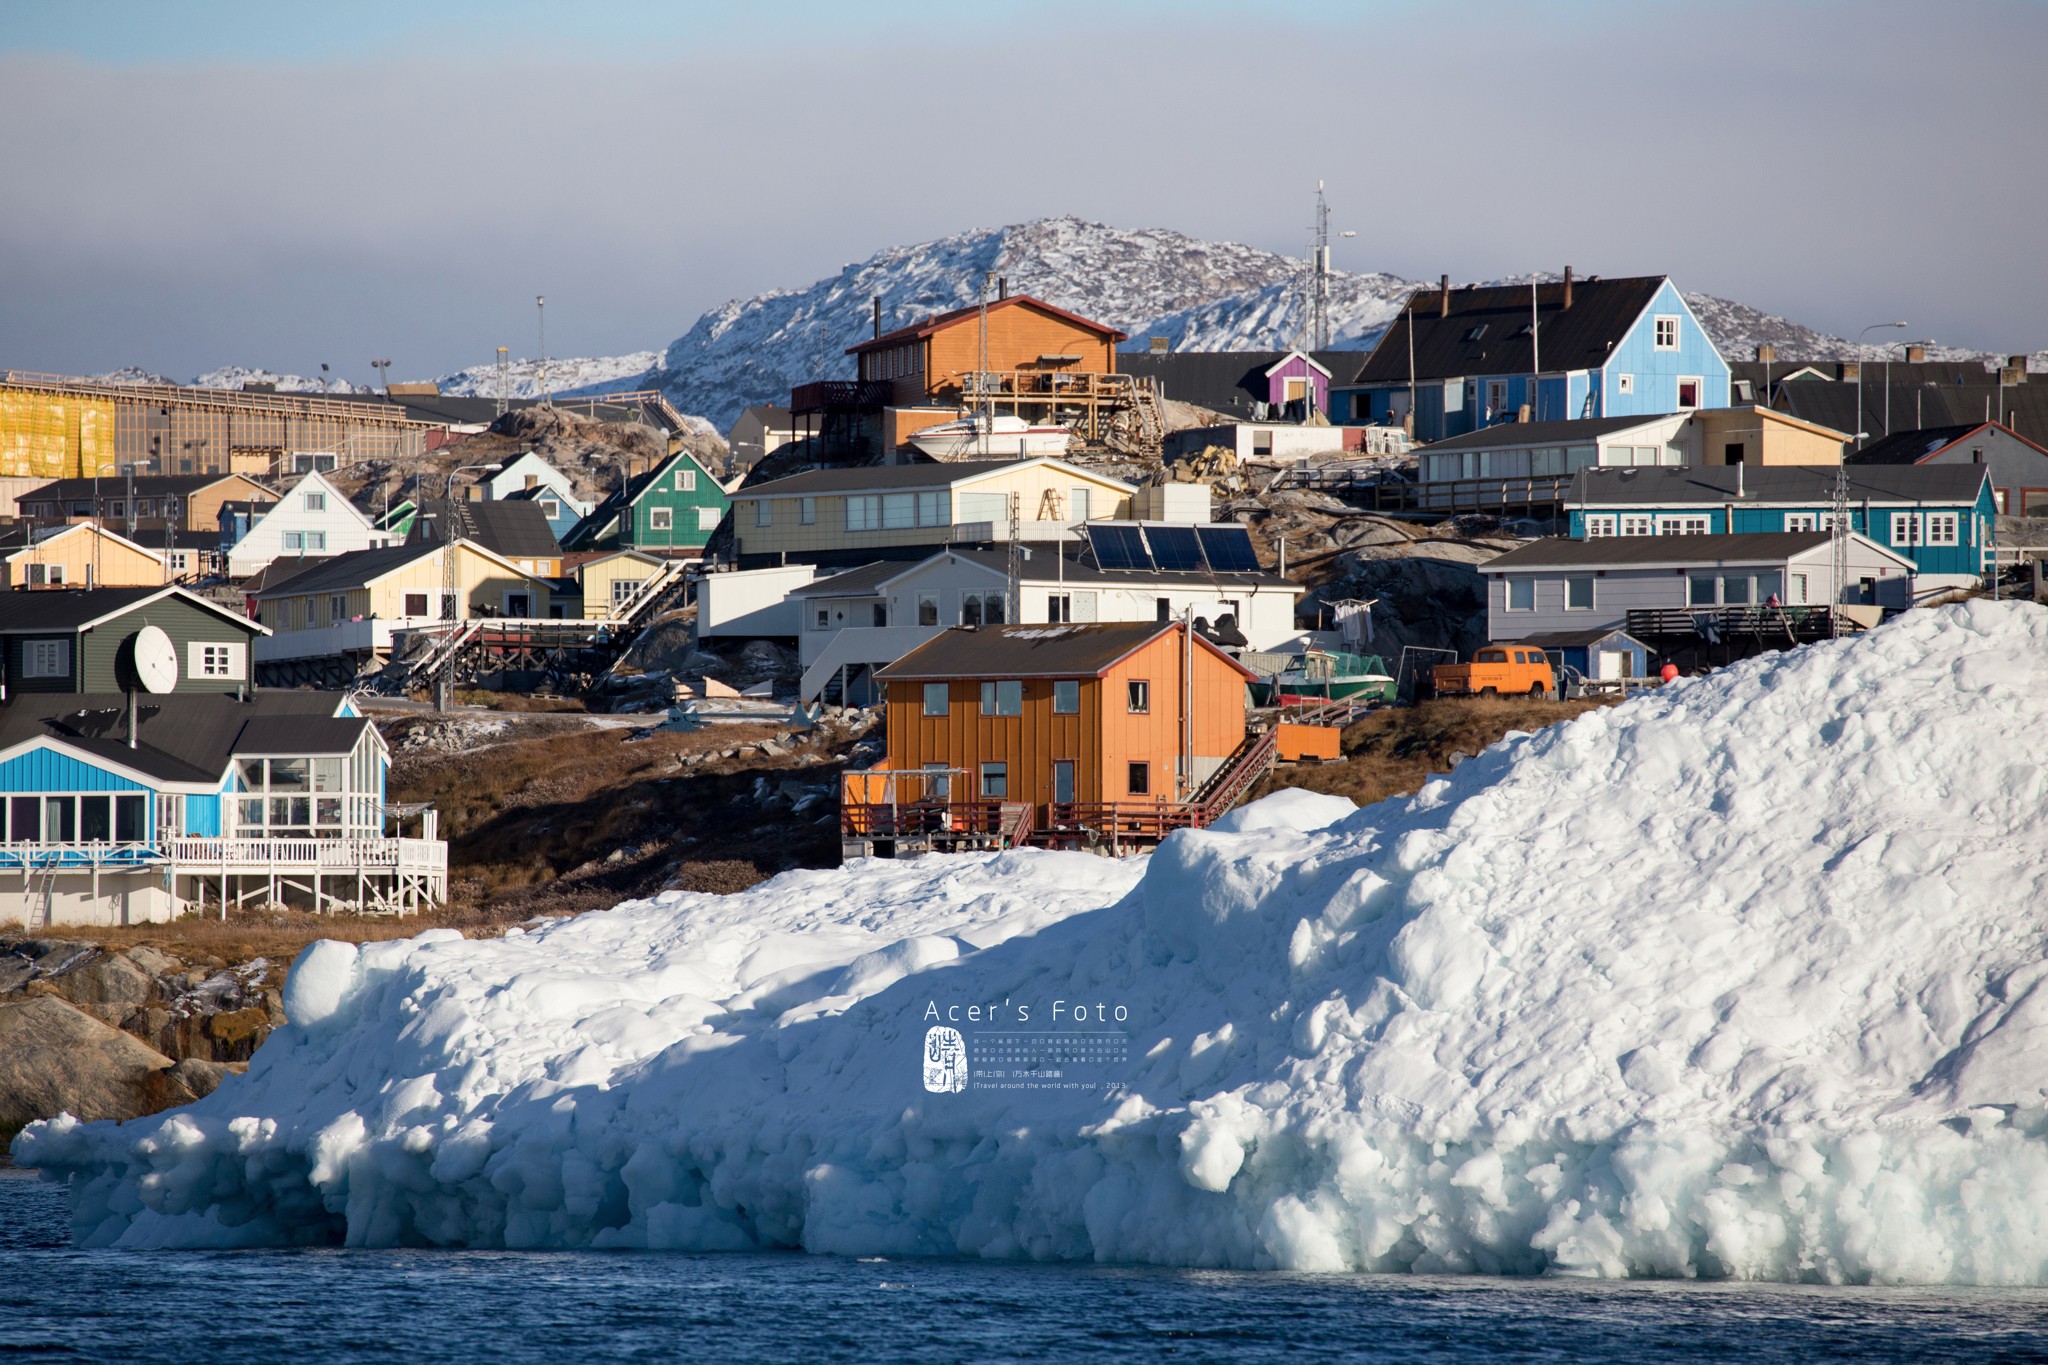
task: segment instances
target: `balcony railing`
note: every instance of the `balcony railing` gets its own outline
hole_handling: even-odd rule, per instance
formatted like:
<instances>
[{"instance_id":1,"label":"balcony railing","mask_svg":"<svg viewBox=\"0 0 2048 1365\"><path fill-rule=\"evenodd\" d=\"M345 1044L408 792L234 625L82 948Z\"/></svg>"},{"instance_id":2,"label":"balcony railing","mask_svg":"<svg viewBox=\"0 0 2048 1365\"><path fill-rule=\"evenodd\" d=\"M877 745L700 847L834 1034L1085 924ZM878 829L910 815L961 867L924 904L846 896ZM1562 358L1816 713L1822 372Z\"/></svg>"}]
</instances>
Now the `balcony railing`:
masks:
<instances>
[{"instance_id":1,"label":"balcony railing","mask_svg":"<svg viewBox=\"0 0 2048 1365\"><path fill-rule=\"evenodd\" d=\"M181 836L155 841L20 841L0 843L0 871L25 871L115 869L172 863L183 867L196 866L215 871L281 871L446 873L448 845L440 839L392 838L218 838Z\"/></svg>"}]
</instances>

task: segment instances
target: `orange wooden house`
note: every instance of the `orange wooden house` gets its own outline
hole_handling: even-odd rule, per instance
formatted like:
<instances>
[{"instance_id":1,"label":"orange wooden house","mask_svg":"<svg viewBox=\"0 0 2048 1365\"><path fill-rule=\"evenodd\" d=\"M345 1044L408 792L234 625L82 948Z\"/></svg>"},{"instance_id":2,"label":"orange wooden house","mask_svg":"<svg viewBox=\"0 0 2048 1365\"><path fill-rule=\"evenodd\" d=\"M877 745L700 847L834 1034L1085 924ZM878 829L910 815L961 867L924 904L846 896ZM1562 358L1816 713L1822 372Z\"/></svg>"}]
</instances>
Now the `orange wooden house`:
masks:
<instances>
[{"instance_id":1,"label":"orange wooden house","mask_svg":"<svg viewBox=\"0 0 2048 1365\"><path fill-rule=\"evenodd\" d=\"M1204 825L1227 809L1272 762L1274 734L1251 731L1245 685L1254 675L1179 621L1105 624L962 627L941 634L876 674L887 686L887 758L883 768L846 774L842 796L842 839L848 857L1024 845L1126 847L1152 844L1174 828Z\"/></svg>"},{"instance_id":2,"label":"orange wooden house","mask_svg":"<svg viewBox=\"0 0 2048 1365\"><path fill-rule=\"evenodd\" d=\"M847 350L857 358L859 380L891 385L891 406L941 406L961 403L969 376L982 369L979 304L936 315L914 325L882 334ZM1116 346L1127 334L1026 295L1008 295L987 304L987 373L1036 375L1064 373L1114 374Z\"/></svg>"}]
</instances>

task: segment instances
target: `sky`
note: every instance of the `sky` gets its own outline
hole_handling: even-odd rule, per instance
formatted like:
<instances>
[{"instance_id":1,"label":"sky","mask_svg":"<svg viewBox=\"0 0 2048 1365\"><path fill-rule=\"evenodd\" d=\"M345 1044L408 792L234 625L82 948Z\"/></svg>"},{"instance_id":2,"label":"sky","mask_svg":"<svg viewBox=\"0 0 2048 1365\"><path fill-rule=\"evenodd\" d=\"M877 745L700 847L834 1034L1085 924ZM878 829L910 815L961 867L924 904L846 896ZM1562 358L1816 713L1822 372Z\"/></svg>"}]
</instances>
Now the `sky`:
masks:
<instances>
[{"instance_id":1,"label":"sky","mask_svg":"<svg viewBox=\"0 0 2048 1365\"><path fill-rule=\"evenodd\" d=\"M1339 269L1475 280L1572 264L1581 274L1657 273L1839 335L1904 318L1912 337L2011 353L2048 347L2048 255L2035 247L2048 198L2039 163L2048 92L2034 68L2048 45L2048 0L1674 3L1670 0L1429 3L1173 0L694 4L454 0L314 6L228 2L0 0L0 260L0 367L87 374L132 365L181 379L229 363L370 381L373 356L412 379L537 350L535 295L547 296L547 352L582 357L660 348L722 301L807 284L888 246L1059 214L1302 253L1317 180L1327 181Z\"/></svg>"}]
</instances>

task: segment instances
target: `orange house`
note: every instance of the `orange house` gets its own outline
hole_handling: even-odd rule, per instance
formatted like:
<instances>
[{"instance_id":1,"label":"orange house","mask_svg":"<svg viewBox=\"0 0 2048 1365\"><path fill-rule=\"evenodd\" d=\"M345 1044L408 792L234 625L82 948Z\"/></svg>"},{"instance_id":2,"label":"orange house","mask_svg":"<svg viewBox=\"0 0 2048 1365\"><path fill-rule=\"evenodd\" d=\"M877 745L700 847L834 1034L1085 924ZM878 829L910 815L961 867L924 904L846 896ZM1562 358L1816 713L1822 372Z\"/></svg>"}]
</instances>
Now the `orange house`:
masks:
<instances>
[{"instance_id":1,"label":"orange house","mask_svg":"<svg viewBox=\"0 0 2048 1365\"><path fill-rule=\"evenodd\" d=\"M876 674L888 686L886 767L846 775L841 828L850 853L924 851L934 848L1153 842L1173 828L1202 825L1228 807L1270 759L1271 735L1250 733L1245 685L1255 675L1179 622L961 627L938 636Z\"/></svg>"},{"instance_id":2,"label":"orange house","mask_svg":"<svg viewBox=\"0 0 2048 1365\"><path fill-rule=\"evenodd\" d=\"M982 368L979 304L934 316L920 323L883 334L847 350L857 358L859 380L891 384L890 406L945 406L961 402L966 376ZM987 304L987 368L988 372L1115 374L1115 347L1127 334L1026 295L1010 295Z\"/></svg>"}]
</instances>

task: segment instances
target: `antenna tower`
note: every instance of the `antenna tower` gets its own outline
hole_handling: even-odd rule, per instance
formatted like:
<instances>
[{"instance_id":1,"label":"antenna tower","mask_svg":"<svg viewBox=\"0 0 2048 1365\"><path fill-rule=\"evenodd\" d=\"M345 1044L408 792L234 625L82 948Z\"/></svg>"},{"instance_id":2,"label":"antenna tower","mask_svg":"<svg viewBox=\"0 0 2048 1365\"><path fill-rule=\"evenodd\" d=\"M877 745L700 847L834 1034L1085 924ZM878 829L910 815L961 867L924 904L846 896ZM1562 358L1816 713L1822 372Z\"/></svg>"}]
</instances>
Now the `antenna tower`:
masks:
<instances>
[{"instance_id":1,"label":"antenna tower","mask_svg":"<svg viewBox=\"0 0 2048 1365\"><path fill-rule=\"evenodd\" d=\"M988 324L988 293L995 280L993 272L985 272L982 278L979 300L978 368L977 383L982 409L979 422L978 452L983 459L988 458L993 415L993 398L989 375Z\"/></svg>"},{"instance_id":2,"label":"antenna tower","mask_svg":"<svg viewBox=\"0 0 2048 1365\"><path fill-rule=\"evenodd\" d=\"M1830 605L1830 636L1839 634L1839 607L1846 585L1848 570L1848 547L1850 504L1846 465L1838 465L1833 497L1832 516L1833 601Z\"/></svg>"},{"instance_id":3,"label":"antenna tower","mask_svg":"<svg viewBox=\"0 0 2048 1365\"><path fill-rule=\"evenodd\" d=\"M1021 617L1021 583L1023 551L1021 540L1021 492L1011 492L1009 500L1009 532L1007 560L1006 624L1018 624Z\"/></svg>"},{"instance_id":4,"label":"antenna tower","mask_svg":"<svg viewBox=\"0 0 2048 1365\"><path fill-rule=\"evenodd\" d=\"M1317 189L1314 232L1309 268L1304 350L1323 350L1329 346L1329 254L1328 207L1324 192L1324 182L1319 180Z\"/></svg>"},{"instance_id":5,"label":"antenna tower","mask_svg":"<svg viewBox=\"0 0 2048 1365\"><path fill-rule=\"evenodd\" d=\"M511 374L508 348L501 346L496 349L496 384L497 388L496 415L502 416L508 411L511 394Z\"/></svg>"}]
</instances>

